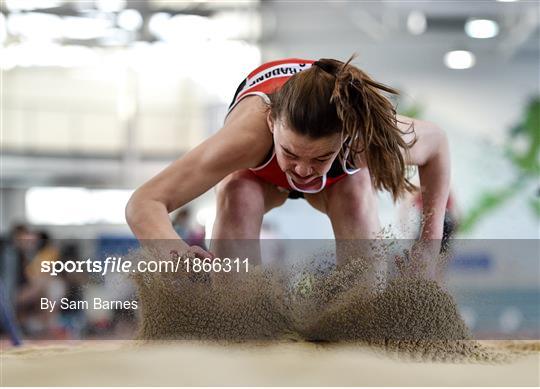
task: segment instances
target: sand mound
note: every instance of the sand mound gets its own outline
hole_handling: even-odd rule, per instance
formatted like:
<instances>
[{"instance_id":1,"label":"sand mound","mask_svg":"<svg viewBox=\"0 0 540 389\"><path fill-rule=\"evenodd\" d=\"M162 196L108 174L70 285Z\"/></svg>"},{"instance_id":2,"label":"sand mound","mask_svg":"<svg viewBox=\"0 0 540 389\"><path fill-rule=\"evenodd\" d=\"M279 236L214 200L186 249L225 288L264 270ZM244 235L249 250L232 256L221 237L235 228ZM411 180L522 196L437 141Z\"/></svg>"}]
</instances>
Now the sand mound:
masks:
<instances>
[{"instance_id":1,"label":"sand mound","mask_svg":"<svg viewBox=\"0 0 540 389\"><path fill-rule=\"evenodd\" d=\"M324 271L315 265L292 276L290 270L253 268L247 273L216 277L189 276L182 269L177 273L142 273L134 276L138 286L142 317L139 338L146 340L168 339L230 341L293 339L329 342L354 342L369 346L392 356L414 360L495 362L506 361L519 354L509 347L505 349L485 346L473 340L450 294L434 281L407 277L400 277L389 281L373 276L372 266L366 266L367 261L356 260L341 268ZM152 259L152 254L135 253L139 259ZM529 351L538 351L538 345L530 347Z\"/></svg>"},{"instance_id":2,"label":"sand mound","mask_svg":"<svg viewBox=\"0 0 540 389\"><path fill-rule=\"evenodd\" d=\"M139 335L141 339L153 340L166 339L193 340L222 340L233 341L278 339L288 332L291 326L283 287L278 284L279 277L269 270L254 268L249 273L224 276L217 282L208 276L188 276L182 269L175 273L140 273L135 276L139 291L142 319Z\"/></svg>"},{"instance_id":3,"label":"sand mound","mask_svg":"<svg viewBox=\"0 0 540 389\"><path fill-rule=\"evenodd\" d=\"M343 292L308 321L309 325L298 329L306 339L320 341L355 341L376 348L401 359L455 362L462 361L480 361L491 362L506 361L512 355L481 345L472 339L464 322L461 318L452 297L433 281L409 278L393 279L380 293L370 291L363 285L355 285Z\"/></svg>"}]
</instances>

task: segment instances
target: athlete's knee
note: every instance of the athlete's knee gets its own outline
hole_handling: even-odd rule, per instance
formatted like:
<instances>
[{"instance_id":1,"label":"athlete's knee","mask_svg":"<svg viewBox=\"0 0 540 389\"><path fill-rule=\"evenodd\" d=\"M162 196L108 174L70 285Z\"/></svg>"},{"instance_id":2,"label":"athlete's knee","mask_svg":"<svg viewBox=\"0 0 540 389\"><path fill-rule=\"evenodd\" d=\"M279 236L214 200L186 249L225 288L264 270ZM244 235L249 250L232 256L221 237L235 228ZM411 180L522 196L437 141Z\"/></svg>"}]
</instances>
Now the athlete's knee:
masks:
<instances>
[{"instance_id":1,"label":"athlete's knee","mask_svg":"<svg viewBox=\"0 0 540 389\"><path fill-rule=\"evenodd\" d=\"M247 172L235 172L228 176L217 185L216 190L218 209L233 212L235 211L248 214L252 211L264 210L264 203L263 190L259 182Z\"/></svg>"},{"instance_id":2,"label":"athlete's knee","mask_svg":"<svg viewBox=\"0 0 540 389\"><path fill-rule=\"evenodd\" d=\"M376 202L376 194L372 184L371 178L367 169L362 169L362 170L353 175L349 176L336 184L336 191L335 195L340 198L342 203L349 202L356 206L370 206Z\"/></svg>"}]
</instances>

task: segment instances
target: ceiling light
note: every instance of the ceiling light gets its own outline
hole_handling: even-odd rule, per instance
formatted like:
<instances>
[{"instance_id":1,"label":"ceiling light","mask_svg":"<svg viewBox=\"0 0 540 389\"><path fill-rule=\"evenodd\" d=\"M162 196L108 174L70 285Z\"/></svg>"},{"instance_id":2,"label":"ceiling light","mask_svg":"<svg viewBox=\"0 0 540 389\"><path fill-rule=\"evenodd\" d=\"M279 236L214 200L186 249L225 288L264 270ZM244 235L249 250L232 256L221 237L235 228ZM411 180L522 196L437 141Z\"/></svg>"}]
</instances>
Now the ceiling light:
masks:
<instances>
[{"instance_id":1,"label":"ceiling light","mask_svg":"<svg viewBox=\"0 0 540 389\"><path fill-rule=\"evenodd\" d=\"M142 27L143 23L143 19L141 15L137 10L132 9L128 9L120 12L117 19L118 26L125 30L130 31L137 31Z\"/></svg>"},{"instance_id":2,"label":"ceiling light","mask_svg":"<svg viewBox=\"0 0 540 389\"><path fill-rule=\"evenodd\" d=\"M495 21L486 19L471 19L466 22L465 27L465 31L467 35L473 38L485 39L494 37L498 34L499 30L499 26Z\"/></svg>"},{"instance_id":3,"label":"ceiling light","mask_svg":"<svg viewBox=\"0 0 540 389\"><path fill-rule=\"evenodd\" d=\"M148 29L153 35L158 37L161 36L166 28L168 22L171 17L169 13L160 12L152 15L149 20L148 25Z\"/></svg>"},{"instance_id":4,"label":"ceiling light","mask_svg":"<svg viewBox=\"0 0 540 389\"><path fill-rule=\"evenodd\" d=\"M427 27L427 21L424 13L420 11L413 11L408 14L407 20L407 28L410 33L414 35L419 35L425 32Z\"/></svg>"},{"instance_id":5,"label":"ceiling light","mask_svg":"<svg viewBox=\"0 0 540 389\"><path fill-rule=\"evenodd\" d=\"M444 57L444 62L447 67L451 69L467 69L473 67L475 64L475 57L472 52L461 50L457 50L455 51L451 51L446 53Z\"/></svg>"}]
</instances>

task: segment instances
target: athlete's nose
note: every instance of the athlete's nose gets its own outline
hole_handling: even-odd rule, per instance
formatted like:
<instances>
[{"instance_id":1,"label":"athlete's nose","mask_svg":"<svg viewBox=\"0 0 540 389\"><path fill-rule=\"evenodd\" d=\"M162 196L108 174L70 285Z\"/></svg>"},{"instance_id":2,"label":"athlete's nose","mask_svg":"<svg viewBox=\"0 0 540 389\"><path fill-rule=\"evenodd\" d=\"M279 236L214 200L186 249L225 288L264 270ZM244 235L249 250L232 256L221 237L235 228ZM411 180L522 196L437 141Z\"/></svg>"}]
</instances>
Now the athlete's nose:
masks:
<instances>
[{"instance_id":1,"label":"athlete's nose","mask_svg":"<svg viewBox=\"0 0 540 389\"><path fill-rule=\"evenodd\" d=\"M296 164L294 171L299 177L303 178L308 177L311 175L312 171L310 166L302 164Z\"/></svg>"}]
</instances>

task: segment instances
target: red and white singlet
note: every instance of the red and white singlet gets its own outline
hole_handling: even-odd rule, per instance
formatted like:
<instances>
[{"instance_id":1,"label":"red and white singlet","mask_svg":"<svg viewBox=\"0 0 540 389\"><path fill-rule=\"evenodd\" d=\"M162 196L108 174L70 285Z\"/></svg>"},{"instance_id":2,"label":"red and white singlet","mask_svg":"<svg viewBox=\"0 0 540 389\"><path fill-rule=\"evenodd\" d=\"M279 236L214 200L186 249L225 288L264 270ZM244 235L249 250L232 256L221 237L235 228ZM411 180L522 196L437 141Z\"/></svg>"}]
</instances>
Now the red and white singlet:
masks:
<instances>
[{"instance_id":1,"label":"red and white singlet","mask_svg":"<svg viewBox=\"0 0 540 389\"><path fill-rule=\"evenodd\" d=\"M279 60L266 63L253 70L242 82L237 89L232 102L229 107L228 114L245 97L253 95L258 95L268 104L270 104L269 94L276 92L290 77L297 73L310 68L315 61L295 58ZM250 169L255 175L266 181L291 192L293 198L302 197L302 193L317 193L328 187L348 175L356 173L359 169L352 169L347 166L347 159L349 152L349 148L346 142L343 147L328 173L321 177L320 187L315 189L303 190L297 187L287 174L284 173L278 165L274 147L269 151L267 159L265 163L258 167Z\"/></svg>"}]
</instances>

